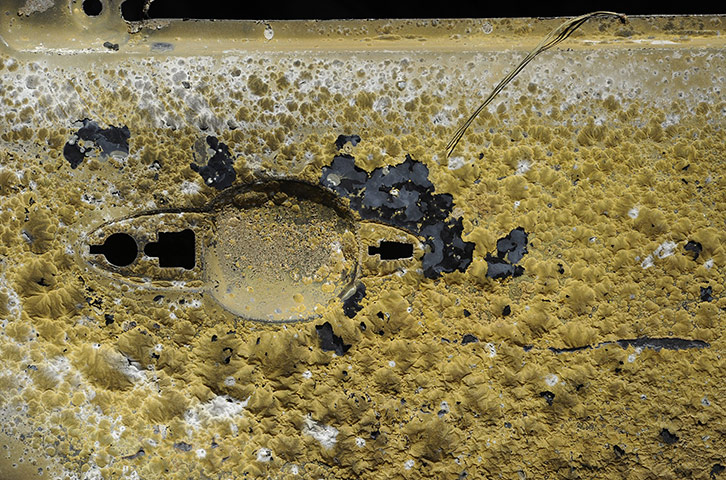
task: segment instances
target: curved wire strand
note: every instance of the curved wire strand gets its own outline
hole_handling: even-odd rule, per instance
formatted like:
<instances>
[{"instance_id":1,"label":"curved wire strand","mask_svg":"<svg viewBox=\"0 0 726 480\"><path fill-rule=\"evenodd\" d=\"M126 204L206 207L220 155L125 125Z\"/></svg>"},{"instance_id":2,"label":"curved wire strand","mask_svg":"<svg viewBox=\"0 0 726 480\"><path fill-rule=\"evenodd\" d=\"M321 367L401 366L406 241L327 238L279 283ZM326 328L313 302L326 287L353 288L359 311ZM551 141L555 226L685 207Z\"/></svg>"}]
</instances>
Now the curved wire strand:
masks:
<instances>
[{"instance_id":1,"label":"curved wire strand","mask_svg":"<svg viewBox=\"0 0 726 480\"><path fill-rule=\"evenodd\" d=\"M576 30L589 19L596 17L618 17L622 23L627 23L627 17L623 14L606 11L596 11L566 21L554 29L505 77L501 80L484 101L457 131L452 139L447 145L447 153L446 158L450 157L459 142L469 127L480 113L535 57L541 53L555 46L559 43L566 39Z\"/></svg>"}]
</instances>

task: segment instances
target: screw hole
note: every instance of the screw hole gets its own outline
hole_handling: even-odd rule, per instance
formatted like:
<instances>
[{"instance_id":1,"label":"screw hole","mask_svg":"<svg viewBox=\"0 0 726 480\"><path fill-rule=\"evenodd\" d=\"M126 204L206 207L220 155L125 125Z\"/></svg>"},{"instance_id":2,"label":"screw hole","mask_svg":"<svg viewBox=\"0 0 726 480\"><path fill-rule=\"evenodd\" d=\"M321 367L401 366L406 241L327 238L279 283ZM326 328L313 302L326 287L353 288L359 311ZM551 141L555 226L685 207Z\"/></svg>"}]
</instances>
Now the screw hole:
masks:
<instances>
[{"instance_id":1,"label":"screw hole","mask_svg":"<svg viewBox=\"0 0 726 480\"><path fill-rule=\"evenodd\" d=\"M100 15L103 9L103 3L99 0L84 0L82 6L84 13L89 16L96 16Z\"/></svg>"},{"instance_id":2,"label":"screw hole","mask_svg":"<svg viewBox=\"0 0 726 480\"><path fill-rule=\"evenodd\" d=\"M381 241L378 246L368 246L368 254L372 256L378 254L381 260L391 260L408 258L412 258L413 254L413 244L400 242L388 241Z\"/></svg>"}]
</instances>

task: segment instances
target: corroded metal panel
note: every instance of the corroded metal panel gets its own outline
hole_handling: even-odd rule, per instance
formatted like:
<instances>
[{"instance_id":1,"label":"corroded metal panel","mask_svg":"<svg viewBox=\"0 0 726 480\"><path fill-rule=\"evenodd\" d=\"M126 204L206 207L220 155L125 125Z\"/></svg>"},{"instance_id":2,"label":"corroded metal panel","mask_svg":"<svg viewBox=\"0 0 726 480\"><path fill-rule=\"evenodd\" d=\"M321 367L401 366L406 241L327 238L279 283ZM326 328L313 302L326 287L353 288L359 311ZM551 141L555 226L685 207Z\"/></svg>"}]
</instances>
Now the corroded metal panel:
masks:
<instances>
[{"instance_id":1,"label":"corroded metal panel","mask_svg":"<svg viewBox=\"0 0 726 480\"><path fill-rule=\"evenodd\" d=\"M118 2L104 1L100 15L87 16L80 1L12 0L0 6L0 440L0 478L103 479L280 478L717 478L724 470L724 319L726 104L723 99L726 71L723 16L593 18L558 46L537 56L476 119L449 156L446 145L495 85L563 19L497 19L250 22L160 20L125 23Z\"/></svg>"}]
</instances>

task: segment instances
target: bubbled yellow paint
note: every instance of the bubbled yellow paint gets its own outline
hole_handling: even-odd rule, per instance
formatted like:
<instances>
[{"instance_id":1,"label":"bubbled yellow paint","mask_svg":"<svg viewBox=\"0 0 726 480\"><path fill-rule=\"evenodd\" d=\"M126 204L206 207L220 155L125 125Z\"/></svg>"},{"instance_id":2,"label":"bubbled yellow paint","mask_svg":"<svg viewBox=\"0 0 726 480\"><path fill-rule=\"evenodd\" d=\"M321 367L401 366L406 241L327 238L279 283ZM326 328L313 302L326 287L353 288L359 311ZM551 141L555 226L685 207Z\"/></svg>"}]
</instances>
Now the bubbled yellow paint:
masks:
<instances>
[{"instance_id":1,"label":"bubbled yellow paint","mask_svg":"<svg viewBox=\"0 0 726 480\"><path fill-rule=\"evenodd\" d=\"M36 478L29 459L48 469L47 477L175 479L200 478L456 478L465 471L468 478L612 478L705 478L724 458L724 339L726 236L724 232L724 104L718 89L724 72L723 17L634 18L625 26L608 21L588 23L566 46L539 56L474 124L449 160L444 155L446 143L480 99L558 20L473 20L270 23L275 36L267 40L263 23L157 21L156 26L124 24L110 14L85 19L79 6L18 17L19 1L3 5L0 74L2 81L0 164L0 428L1 478ZM419 270L426 240L396 228L355 219L358 231L338 232L343 257L360 255L360 275L367 292L354 319L342 314L338 264L317 266L302 290L285 291L286 306L303 314L320 305L318 319L282 325L251 322L213 299L194 275L147 282L160 268L102 274L85 257L86 236L108 222L155 210L202 209L218 196L188 164L207 161L206 135L214 135L232 151L238 184L286 176L315 184L336 154L349 154L366 171L401 163L407 154L426 165L436 193L451 194L467 240L476 244L468 270L428 280ZM130 127L129 154L105 156L94 150L73 170L61 151L85 117L102 126ZM488 279L486 256L501 238L520 225L530 234L523 276L501 280ZM615 341L648 336L708 341L708 348L678 350L620 347ZM257 230L285 226L278 217L297 219L308 207L283 199L255 217ZM365 253L380 240L414 243L414 258L386 262ZM343 356L320 349L316 326L328 322L348 349ZM311 246L328 238L319 224L309 238L279 236ZM277 295L260 282L239 288L243 295ZM190 217L167 212L163 225L180 229ZM360 144L334 145L339 134L360 134ZM683 248L689 240L702 244L698 257ZM701 301L701 288L711 285L713 301ZM663 442L663 429L679 438L674 445ZM119 53L102 47L111 34ZM158 52L158 42L172 43L174 51ZM677 245L672 254L662 255L665 242ZM335 428L334 443L320 439Z\"/></svg>"}]
</instances>

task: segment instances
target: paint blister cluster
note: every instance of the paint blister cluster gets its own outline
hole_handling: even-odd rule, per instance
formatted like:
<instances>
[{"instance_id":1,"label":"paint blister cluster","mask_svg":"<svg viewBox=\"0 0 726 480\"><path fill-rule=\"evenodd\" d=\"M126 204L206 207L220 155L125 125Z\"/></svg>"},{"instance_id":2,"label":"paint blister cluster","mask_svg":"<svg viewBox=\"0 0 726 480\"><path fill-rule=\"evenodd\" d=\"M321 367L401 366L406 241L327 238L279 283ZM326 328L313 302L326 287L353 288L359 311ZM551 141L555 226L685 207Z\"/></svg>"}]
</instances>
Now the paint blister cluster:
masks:
<instances>
[{"instance_id":1,"label":"paint blister cluster","mask_svg":"<svg viewBox=\"0 0 726 480\"><path fill-rule=\"evenodd\" d=\"M159 22L152 30L138 25L115 36L99 26L57 36L58 42L85 42L80 47L28 44L35 36L17 30L41 19L15 0L3 3L0 58L0 316L0 478L18 479L361 478L719 478L724 475L724 338L726 239L723 227L724 137L721 87L726 76L721 17L633 19L631 25L593 24L565 48L548 51L527 67L475 123L447 162L446 144L480 99L553 26L552 21L432 20L274 25L274 38L265 38L265 25L246 25L261 42L258 50L239 40L239 27L220 22ZM361 277L314 320L279 324L247 321L214 301L199 282L170 275L162 281L129 281L116 271L100 276L84 262L91 232L110 221L149 211L167 212L147 233L185 231L182 212L203 211L211 201L244 185L272 178L295 179L344 201L363 221L407 231L417 239L412 266ZM275 193L257 198L266 218L295 210L296 204ZM282 238L261 222L250 221L259 239ZM230 270L256 266L254 260L230 257ZM198 38L218 38L227 26L234 31L215 47ZM284 44L293 27L306 29L292 44ZM298 234L282 246L292 256L297 250ZM185 41L184 24L196 29L194 42ZM307 229L295 214L289 231ZM313 43L319 47L314 56L300 49ZM281 292L297 306L295 292Z\"/></svg>"}]
</instances>

